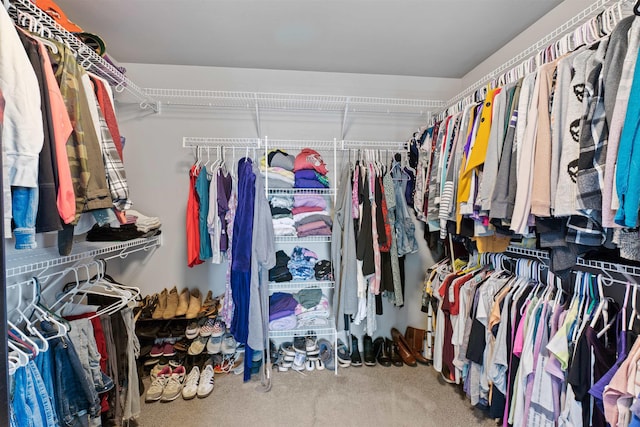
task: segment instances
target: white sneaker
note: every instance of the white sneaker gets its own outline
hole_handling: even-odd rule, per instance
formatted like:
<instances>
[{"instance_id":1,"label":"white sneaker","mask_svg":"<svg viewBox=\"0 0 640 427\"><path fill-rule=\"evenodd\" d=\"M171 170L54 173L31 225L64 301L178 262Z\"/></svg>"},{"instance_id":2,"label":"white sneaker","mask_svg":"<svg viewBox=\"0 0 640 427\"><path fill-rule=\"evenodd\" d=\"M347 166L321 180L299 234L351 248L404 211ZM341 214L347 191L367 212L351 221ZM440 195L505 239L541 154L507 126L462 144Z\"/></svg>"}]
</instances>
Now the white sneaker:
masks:
<instances>
[{"instance_id":1,"label":"white sneaker","mask_svg":"<svg viewBox=\"0 0 640 427\"><path fill-rule=\"evenodd\" d=\"M159 372L156 377L152 382L146 394L145 401L148 402L152 402L157 401L161 399L166 385L171 374L171 369L169 366L165 365L163 369Z\"/></svg>"},{"instance_id":2,"label":"white sneaker","mask_svg":"<svg viewBox=\"0 0 640 427\"><path fill-rule=\"evenodd\" d=\"M304 353L296 352L296 355L294 359L293 364L291 369L298 371L302 371L306 369L305 368L306 354Z\"/></svg>"},{"instance_id":3,"label":"white sneaker","mask_svg":"<svg viewBox=\"0 0 640 427\"><path fill-rule=\"evenodd\" d=\"M307 358L305 369L308 371L313 371L315 368L315 364L314 360L308 359Z\"/></svg>"},{"instance_id":4,"label":"white sneaker","mask_svg":"<svg viewBox=\"0 0 640 427\"><path fill-rule=\"evenodd\" d=\"M186 371L184 366L179 366L173 370L171 374L168 378L167 382L162 393L162 398L160 399L164 402L174 401L181 393L184 379Z\"/></svg>"},{"instance_id":5,"label":"white sneaker","mask_svg":"<svg viewBox=\"0 0 640 427\"><path fill-rule=\"evenodd\" d=\"M195 398L197 394L200 375L200 369L196 366L194 366L187 377L182 390L182 395L183 399L188 400Z\"/></svg>"},{"instance_id":6,"label":"white sneaker","mask_svg":"<svg viewBox=\"0 0 640 427\"><path fill-rule=\"evenodd\" d=\"M212 365L208 364L202 371L200 375L199 384L197 388L197 394L198 398L205 398L210 395L213 390L214 386L214 370Z\"/></svg>"}]
</instances>

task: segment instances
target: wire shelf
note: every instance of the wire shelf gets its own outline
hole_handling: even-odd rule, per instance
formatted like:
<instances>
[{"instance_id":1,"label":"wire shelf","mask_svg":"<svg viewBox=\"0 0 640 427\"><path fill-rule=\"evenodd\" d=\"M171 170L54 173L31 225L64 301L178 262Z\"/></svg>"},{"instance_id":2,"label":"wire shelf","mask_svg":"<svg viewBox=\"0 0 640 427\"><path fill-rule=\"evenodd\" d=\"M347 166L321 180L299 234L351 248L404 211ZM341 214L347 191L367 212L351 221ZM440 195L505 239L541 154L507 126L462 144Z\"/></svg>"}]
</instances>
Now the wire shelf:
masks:
<instances>
[{"instance_id":1,"label":"wire shelf","mask_svg":"<svg viewBox=\"0 0 640 427\"><path fill-rule=\"evenodd\" d=\"M278 283L276 282L269 282L269 291L277 291L290 292L297 291L303 289L332 289L336 286L334 281L319 281L309 280L311 281L283 282Z\"/></svg>"},{"instance_id":2,"label":"wire shelf","mask_svg":"<svg viewBox=\"0 0 640 427\"><path fill-rule=\"evenodd\" d=\"M406 141L364 141L344 140L339 142L339 147L341 150L360 149L373 149L395 151L406 151L408 144Z\"/></svg>"},{"instance_id":3,"label":"wire shelf","mask_svg":"<svg viewBox=\"0 0 640 427\"><path fill-rule=\"evenodd\" d=\"M640 267L637 267L623 264L619 264L606 261L594 260L586 260L582 258L577 258L577 266L582 267L589 270L598 272L598 271L629 276L634 276L636 283L640 278Z\"/></svg>"},{"instance_id":4,"label":"wire shelf","mask_svg":"<svg viewBox=\"0 0 640 427\"><path fill-rule=\"evenodd\" d=\"M258 138L220 138L198 137L183 137L183 148L213 147L219 147L252 148L261 148L261 140Z\"/></svg>"},{"instance_id":5,"label":"wire shelf","mask_svg":"<svg viewBox=\"0 0 640 427\"><path fill-rule=\"evenodd\" d=\"M222 91L179 89L145 88L142 90L146 95L159 100L166 106L187 106L196 107L250 109L306 111L329 112L343 112L347 109L352 112L392 113L425 115L430 113L430 109L436 109L444 107L444 102L439 100L404 99L394 98L356 97L337 95L323 95Z\"/></svg>"},{"instance_id":6,"label":"wire shelf","mask_svg":"<svg viewBox=\"0 0 640 427\"><path fill-rule=\"evenodd\" d=\"M323 195L329 196L335 194L335 190L330 188L326 189L304 188L268 188L268 195L289 195L308 194Z\"/></svg>"},{"instance_id":7,"label":"wire shelf","mask_svg":"<svg viewBox=\"0 0 640 427\"><path fill-rule=\"evenodd\" d=\"M527 257L536 258L540 260L549 260L549 252L544 250L533 249L529 249L510 245L507 249L507 253Z\"/></svg>"},{"instance_id":8,"label":"wire shelf","mask_svg":"<svg viewBox=\"0 0 640 427\"><path fill-rule=\"evenodd\" d=\"M141 108L151 108L157 112L158 108L157 101L129 79L119 70L100 56L74 35L57 24L53 18L39 8L31 0L10 0L9 15L17 22L20 14L26 14L32 17L44 27L45 34L50 38L55 39L63 43L73 51L79 64L87 70L92 72L107 80L114 87L117 92L127 91L140 101Z\"/></svg>"},{"instance_id":9,"label":"wire shelf","mask_svg":"<svg viewBox=\"0 0 640 427\"><path fill-rule=\"evenodd\" d=\"M335 337L337 333L333 319L327 319L327 325L323 326L304 326L289 330L277 331L269 331L269 338L288 338L298 336L306 336L309 332L313 332L318 336L331 336Z\"/></svg>"},{"instance_id":10,"label":"wire shelf","mask_svg":"<svg viewBox=\"0 0 640 427\"><path fill-rule=\"evenodd\" d=\"M275 139L265 138L265 143L268 148L279 149L277 148L288 149L292 149L301 150L305 148L311 148L317 151L328 150L333 150L336 144L336 140L293 140Z\"/></svg>"},{"instance_id":11,"label":"wire shelf","mask_svg":"<svg viewBox=\"0 0 640 427\"><path fill-rule=\"evenodd\" d=\"M598 0L589 6L522 52L481 78L476 82L447 101L444 108L447 109L469 96L506 71L512 68L523 61L547 46L557 39L578 27L602 10L605 5L617 3L623 4L629 2L629 0L621 0L617 1L609 0Z\"/></svg>"},{"instance_id":12,"label":"wire shelf","mask_svg":"<svg viewBox=\"0 0 640 427\"><path fill-rule=\"evenodd\" d=\"M8 278L30 273L40 274L52 267L58 267L68 265L80 261L99 257L106 260L120 257L124 258L133 252L152 250L162 245L161 235L151 237L136 239L124 242L96 242L78 241L73 244L73 254L66 256L59 256L57 247L38 248L31 250L23 250L7 249L6 258L6 277Z\"/></svg>"},{"instance_id":13,"label":"wire shelf","mask_svg":"<svg viewBox=\"0 0 640 427\"><path fill-rule=\"evenodd\" d=\"M331 242L331 236L310 236L306 237L286 236L275 236L275 242L278 243L326 243Z\"/></svg>"}]
</instances>

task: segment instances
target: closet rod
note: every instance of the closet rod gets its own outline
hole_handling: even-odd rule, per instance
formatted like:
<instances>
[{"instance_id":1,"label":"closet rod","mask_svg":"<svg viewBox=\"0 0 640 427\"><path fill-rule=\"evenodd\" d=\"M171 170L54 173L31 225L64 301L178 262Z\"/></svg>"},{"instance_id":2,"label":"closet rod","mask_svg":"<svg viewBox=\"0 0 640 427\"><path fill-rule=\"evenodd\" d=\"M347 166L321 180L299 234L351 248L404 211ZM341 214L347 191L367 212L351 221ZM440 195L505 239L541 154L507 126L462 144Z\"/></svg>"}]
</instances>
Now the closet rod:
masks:
<instances>
[{"instance_id":1,"label":"closet rod","mask_svg":"<svg viewBox=\"0 0 640 427\"><path fill-rule=\"evenodd\" d=\"M243 148L248 147L253 149L262 148L261 139L257 138L219 138L197 137L183 137L182 147L185 148L212 147L237 147Z\"/></svg>"},{"instance_id":2,"label":"closet rod","mask_svg":"<svg viewBox=\"0 0 640 427\"><path fill-rule=\"evenodd\" d=\"M636 267L627 265L614 263L606 261L594 260L586 260L578 257L576 269L591 272L601 272L607 274L609 277L614 276L621 276L632 283L640 283L640 267Z\"/></svg>"},{"instance_id":3,"label":"closet rod","mask_svg":"<svg viewBox=\"0 0 640 427\"><path fill-rule=\"evenodd\" d=\"M501 74L519 64L532 55L556 41L561 37L580 26L603 10L606 6L618 4L621 6L631 0L598 0L570 19L534 44L483 77L470 86L447 101L444 107L439 114L444 113L453 106L484 87Z\"/></svg>"},{"instance_id":4,"label":"closet rod","mask_svg":"<svg viewBox=\"0 0 640 427\"><path fill-rule=\"evenodd\" d=\"M17 24L17 20L18 10L22 13L27 14L44 26L55 38L60 40L73 51L79 63L86 69L106 79L110 84L114 86L116 92L122 92L125 90L132 95L140 102L139 104L142 109L150 108L158 113L158 105L157 101L147 94L138 86L130 80L121 72L85 44L73 34L64 29L52 18L46 13L39 8L30 0L5 0L5 6L9 14Z\"/></svg>"}]
</instances>

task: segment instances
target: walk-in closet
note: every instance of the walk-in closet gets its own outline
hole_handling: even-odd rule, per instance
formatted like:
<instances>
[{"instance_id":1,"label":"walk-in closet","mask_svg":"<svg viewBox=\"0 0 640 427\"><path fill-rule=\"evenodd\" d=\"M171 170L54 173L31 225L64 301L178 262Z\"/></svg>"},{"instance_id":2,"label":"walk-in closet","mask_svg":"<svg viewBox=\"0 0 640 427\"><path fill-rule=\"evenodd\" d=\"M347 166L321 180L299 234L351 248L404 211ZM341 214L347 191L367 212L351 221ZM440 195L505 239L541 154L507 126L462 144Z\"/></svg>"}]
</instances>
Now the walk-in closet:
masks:
<instances>
[{"instance_id":1,"label":"walk-in closet","mask_svg":"<svg viewBox=\"0 0 640 427\"><path fill-rule=\"evenodd\" d=\"M640 70L640 0L567 0L466 2L267 0L158 1L4 0L0 9L0 145L2 149L2 257L0 368L0 427L158 427L218 425L541 426L640 426L640 389L637 382L640 351Z\"/></svg>"}]
</instances>

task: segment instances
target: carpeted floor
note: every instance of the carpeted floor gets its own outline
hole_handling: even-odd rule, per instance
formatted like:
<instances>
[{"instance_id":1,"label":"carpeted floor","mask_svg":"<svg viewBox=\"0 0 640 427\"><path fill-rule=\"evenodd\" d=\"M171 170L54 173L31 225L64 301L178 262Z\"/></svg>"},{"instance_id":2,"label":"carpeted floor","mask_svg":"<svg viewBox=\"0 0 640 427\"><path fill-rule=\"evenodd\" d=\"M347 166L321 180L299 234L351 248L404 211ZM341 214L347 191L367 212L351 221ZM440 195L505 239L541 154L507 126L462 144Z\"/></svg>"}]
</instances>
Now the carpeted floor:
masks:
<instances>
[{"instance_id":1,"label":"carpeted floor","mask_svg":"<svg viewBox=\"0 0 640 427\"><path fill-rule=\"evenodd\" d=\"M304 372L305 376L293 371L285 372L273 372L271 392L266 393L257 391L260 386L259 378L243 384L241 375L228 374L215 376L215 389L208 398L185 401L181 399L166 403L142 403L141 427L188 427L249 425L262 426L431 426L496 426L495 421L487 417L485 412L471 407L467 398L460 392L458 387L444 383L430 366L406 367L364 367L340 369L337 376L327 371Z\"/></svg>"}]
</instances>

